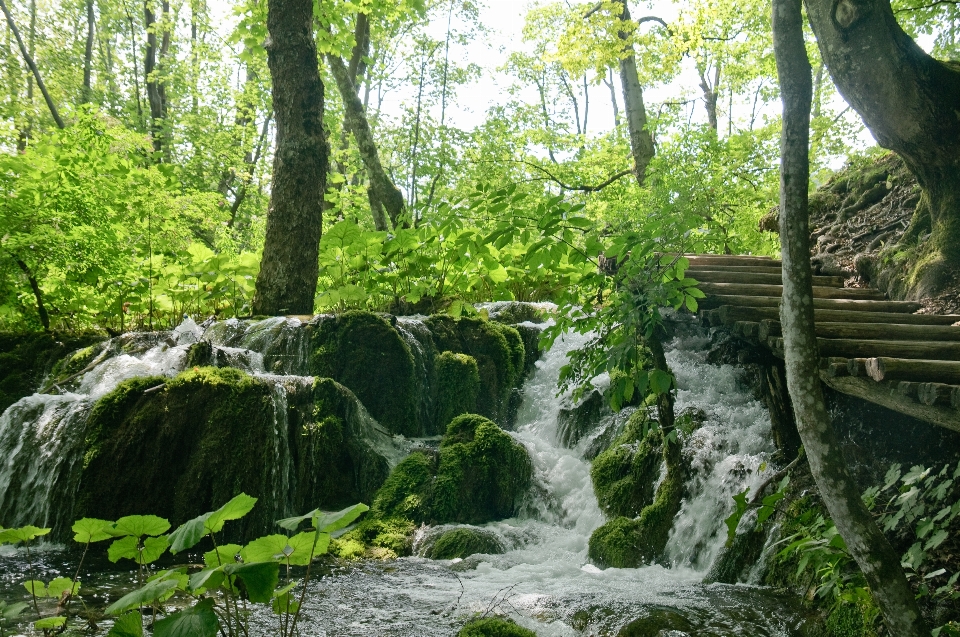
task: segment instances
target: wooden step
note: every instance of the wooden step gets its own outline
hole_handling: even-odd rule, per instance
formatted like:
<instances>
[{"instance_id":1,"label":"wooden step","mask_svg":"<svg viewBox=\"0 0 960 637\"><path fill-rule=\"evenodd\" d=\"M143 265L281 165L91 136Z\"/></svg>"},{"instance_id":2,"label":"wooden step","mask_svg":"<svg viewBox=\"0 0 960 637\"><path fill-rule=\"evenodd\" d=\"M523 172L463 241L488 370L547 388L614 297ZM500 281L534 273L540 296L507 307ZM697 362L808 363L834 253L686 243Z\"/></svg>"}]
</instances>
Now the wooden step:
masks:
<instances>
[{"instance_id":1,"label":"wooden step","mask_svg":"<svg viewBox=\"0 0 960 637\"><path fill-rule=\"evenodd\" d=\"M938 358L930 359L921 359L890 357L874 357L866 360L866 368L868 376L877 382L886 381L937 382L951 384L960 384L960 362Z\"/></svg>"},{"instance_id":2,"label":"wooden step","mask_svg":"<svg viewBox=\"0 0 960 637\"><path fill-rule=\"evenodd\" d=\"M695 270L703 270L723 272L735 272L765 274L782 274L782 267L779 265L772 266L766 265L722 265L718 264L712 265L691 263L690 269Z\"/></svg>"},{"instance_id":3,"label":"wooden step","mask_svg":"<svg viewBox=\"0 0 960 637\"><path fill-rule=\"evenodd\" d=\"M913 302L899 301L883 301L848 299L816 299L812 300L815 309L823 309L874 312L905 313L910 314L922 308L922 304ZM699 301L700 309L713 309L725 305L748 307L766 307L779 308L781 301L780 296L747 296L711 295Z\"/></svg>"},{"instance_id":4,"label":"wooden step","mask_svg":"<svg viewBox=\"0 0 960 637\"><path fill-rule=\"evenodd\" d=\"M960 315L903 314L899 313L833 310L814 310L815 320L819 323L886 323L895 324L948 326L960 321ZM701 311L702 322L709 326L731 326L738 321L759 322L765 320L780 320L779 309L775 307L753 307L723 306L714 310Z\"/></svg>"},{"instance_id":5,"label":"wooden step","mask_svg":"<svg viewBox=\"0 0 960 637\"><path fill-rule=\"evenodd\" d=\"M919 325L887 323L822 322L821 322L816 324L816 336L825 338L840 339L918 341L946 341L955 342L960 341L960 327L931 325ZM779 321L767 319L760 323L758 337L763 340L771 336L782 336L782 327Z\"/></svg>"},{"instance_id":6,"label":"wooden step","mask_svg":"<svg viewBox=\"0 0 960 637\"><path fill-rule=\"evenodd\" d=\"M700 282L748 284L782 285L782 273L763 273L727 271L698 268L687 270L685 276L695 279ZM838 276L813 276L813 282L814 286L843 288L844 279Z\"/></svg>"},{"instance_id":7,"label":"wooden step","mask_svg":"<svg viewBox=\"0 0 960 637\"><path fill-rule=\"evenodd\" d=\"M960 361L960 343L952 342L930 341L865 340L853 339L837 339L817 338L820 356L834 356L848 358L872 358L881 357L907 359L950 361ZM928 380L944 380L936 377Z\"/></svg>"},{"instance_id":8,"label":"wooden step","mask_svg":"<svg viewBox=\"0 0 960 637\"><path fill-rule=\"evenodd\" d=\"M769 257L762 256L740 255L691 255L685 254L684 257L688 259L692 267L702 265L718 265L741 266L757 265L769 267L778 267L782 265L780 260L776 260Z\"/></svg>"},{"instance_id":9,"label":"wooden step","mask_svg":"<svg viewBox=\"0 0 960 637\"><path fill-rule=\"evenodd\" d=\"M704 283L698 284L699 289L707 295L713 294L759 296L782 296L782 285L723 283ZM837 288L813 286L813 298L852 299L877 300L884 300L884 295L878 290L858 288Z\"/></svg>"}]
</instances>

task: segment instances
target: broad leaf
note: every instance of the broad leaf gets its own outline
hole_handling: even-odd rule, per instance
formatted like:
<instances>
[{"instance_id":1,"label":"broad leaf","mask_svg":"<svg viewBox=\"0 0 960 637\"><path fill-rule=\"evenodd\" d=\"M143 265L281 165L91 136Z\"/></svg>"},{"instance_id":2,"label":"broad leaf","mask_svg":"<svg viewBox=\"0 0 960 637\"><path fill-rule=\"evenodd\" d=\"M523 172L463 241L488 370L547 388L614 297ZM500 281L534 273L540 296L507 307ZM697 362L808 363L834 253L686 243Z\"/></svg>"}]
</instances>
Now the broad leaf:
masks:
<instances>
[{"instance_id":1,"label":"broad leaf","mask_svg":"<svg viewBox=\"0 0 960 637\"><path fill-rule=\"evenodd\" d=\"M139 611L131 611L117 618L113 626L108 633L106 637L143 637L142 617Z\"/></svg>"},{"instance_id":2,"label":"broad leaf","mask_svg":"<svg viewBox=\"0 0 960 637\"><path fill-rule=\"evenodd\" d=\"M258 499L250 496L244 493L240 493L210 515L205 524L208 532L217 533L221 531L226 521L235 520L239 519L243 517L252 510Z\"/></svg>"},{"instance_id":3,"label":"broad leaf","mask_svg":"<svg viewBox=\"0 0 960 637\"><path fill-rule=\"evenodd\" d=\"M29 607L29 604L22 602L11 604L7 604L6 602L0 601L0 618L7 620L13 620Z\"/></svg>"},{"instance_id":4,"label":"broad leaf","mask_svg":"<svg viewBox=\"0 0 960 637\"><path fill-rule=\"evenodd\" d=\"M163 597L174 590L178 585L177 580L165 579L151 581L143 587L132 592L124 596L106 609L106 613L114 615L149 604Z\"/></svg>"},{"instance_id":5,"label":"broad leaf","mask_svg":"<svg viewBox=\"0 0 960 637\"><path fill-rule=\"evenodd\" d=\"M262 562L279 560L285 558L284 550L288 544L288 538L283 535L270 535L256 539L245 546L241 551L241 556L246 563Z\"/></svg>"},{"instance_id":6,"label":"broad leaf","mask_svg":"<svg viewBox=\"0 0 960 637\"><path fill-rule=\"evenodd\" d=\"M114 535L119 536L127 535L136 537L149 536L158 536L168 531L170 527L170 523L166 519L151 515L133 515L120 518L113 527L113 531Z\"/></svg>"},{"instance_id":7,"label":"broad leaf","mask_svg":"<svg viewBox=\"0 0 960 637\"><path fill-rule=\"evenodd\" d=\"M204 554L203 559L207 567L214 567L237 562L237 556L243 548L235 544L226 544Z\"/></svg>"},{"instance_id":8,"label":"broad leaf","mask_svg":"<svg viewBox=\"0 0 960 637\"><path fill-rule=\"evenodd\" d=\"M217 617L213 609L213 599L207 598L199 602L193 607L173 614L155 623L153 637L216 637L218 632L219 624Z\"/></svg>"},{"instance_id":9,"label":"broad leaf","mask_svg":"<svg viewBox=\"0 0 960 637\"><path fill-rule=\"evenodd\" d=\"M83 544L102 541L115 536L110 533L106 529L114 524L113 522L92 518L84 518L73 523L72 530L75 532L74 541Z\"/></svg>"},{"instance_id":10,"label":"broad leaf","mask_svg":"<svg viewBox=\"0 0 960 637\"><path fill-rule=\"evenodd\" d=\"M68 619L62 615L57 617L51 617L42 619L34 622L34 627L39 630L47 630L59 628L65 624Z\"/></svg>"},{"instance_id":11,"label":"broad leaf","mask_svg":"<svg viewBox=\"0 0 960 637\"><path fill-rule=\"evenodd\" d=\"M38 580L30 580L23 583L23 585L30 594L38 598L43 598L48 597L48 591L45 583Z\"/></svg>"},{"instance_id":12,"label":"broad leaf","mask_svg":"<svg viewBox=\"0 0 960 637\"><path fill-rule=\"evenodd\" d=\"M62 597L64 593L68 592L72 595L76 595L78 593L80 586L79 582L75 584L73 582L70 578L64 577L58 577L51 581L47 588L47 593L50 598L58 598Z\"/></svg>"},{"instance_id":13,"label":"broad leaf","mask_svg":"<svg viewBox=\"0 0 960 637\"><path fill-rule=\"evenodd\" d=\"M0 530L0 544L9 543L13 544L23 542L27 542L50 533L51 528L41 528L33 526L26 526L18 528Z\"/></svg>"},{"instance_id":14,"label":"broad leaf","mask_svg":"<svg viewBox=\"0 0 960 637\"><path fill-rule=\"evenodd\" d=\"M370 508L366 505L361 503L346 508L340 511L332 513L323 513L318 508L305 515L283 519L277 522L282 528L292 531L296 530L304 520L312 520L313 526L323 532L332 533L349 525Z\"/></svg>"},{"instance_id":15,"label":"broad leaf","mask_svg":"<svg viewBox=\"0 0 960 637\"><path fill-rule=\"evenodd\" d=\"M279 564L275 562L261 562L249 564L231 564L224 567L224 573L238 577L242 581L250 600L257 603L265 603L270 601L279 578Z\"/></svg>"}]
</instances>

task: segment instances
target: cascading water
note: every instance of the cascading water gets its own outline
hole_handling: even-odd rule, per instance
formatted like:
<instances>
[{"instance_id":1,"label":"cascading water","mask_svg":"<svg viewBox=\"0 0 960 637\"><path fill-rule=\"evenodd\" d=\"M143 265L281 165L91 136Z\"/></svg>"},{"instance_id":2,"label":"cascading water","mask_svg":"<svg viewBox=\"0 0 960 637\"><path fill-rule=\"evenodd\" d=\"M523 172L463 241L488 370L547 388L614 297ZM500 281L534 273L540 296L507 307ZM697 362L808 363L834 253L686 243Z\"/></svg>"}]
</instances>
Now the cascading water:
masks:
<instances>
[{"instance_id":1,"label":"cascading water","mask_svg":"<svg viewBox=\"0 0 960 637\"><path fill-rule=\"evenodd\" d=\"M694 469L667 548L669 566L601 570L588 562L587 547L591 533L605 521L594 495L586 452L595 442L596 434L584 436L572 450L558 443L558 415L569 399L556 395L556 382L569 352L583 344L586 337L569 334L544 355L526 385L513 436L527 447L535 467L536 483L519 517L486 525L507 551L501 555L476 555L451 562L412 557L386 563L368 562L338 569L311 585L301 624L306 635L455 635L465 618L475 613L505 613L542 636L615 635L626 623L651 617L664 619L672 634L782 636L795 635L800 619L788 603L769 591L753 587L700 584L725 538L722 521L731 507L731 496L762 479L755 470L771 453L768 416L749 391L739 386L737 369L704 362L705 336L687 326L668 347L668 360L678 379L677 411L693 407L705 412L705 424L685 438L685 454ZM170 376L184 369L188 346L173 339L192 342L201 336L191 328L159 337L148 347L119 351L82 377L61 396L37 395L21 400L0 418L0 514L6 524L50 523L56 509L70 510L59 498L53 475L68 475L49 460L78 463L82 442L73 439L94 400L128 377L158 374ZM234 321L215 323L201 337L212 344L215 364L239 367L270 383L276 415L277 480L273 489L279 503L292 475L283 458L287 397L312 382L307 372L309 335L298 320L280 318L250 324ZM361 428L393 465L400 459L401 450L379 431L377 423L361 407ZM422 322L401 319L397 324L410 347L423 347ZM421 529L416 547L437 532ZM258 615L254 622L271 625L267 615ZM622 416L606 418L614 428Z\"/></svg>"}]
</instances>

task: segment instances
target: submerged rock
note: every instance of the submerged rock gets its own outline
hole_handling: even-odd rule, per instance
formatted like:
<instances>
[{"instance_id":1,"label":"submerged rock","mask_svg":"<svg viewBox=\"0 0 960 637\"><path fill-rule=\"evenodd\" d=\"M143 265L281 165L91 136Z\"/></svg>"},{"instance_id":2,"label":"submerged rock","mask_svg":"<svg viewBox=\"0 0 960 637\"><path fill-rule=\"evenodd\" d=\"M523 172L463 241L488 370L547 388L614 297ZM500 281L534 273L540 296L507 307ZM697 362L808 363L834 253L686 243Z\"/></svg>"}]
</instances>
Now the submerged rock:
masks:
<instances>
[{"instance_id":1,"label":"submerged rock","mask_svg":"<svg viewBox=\"0 0 960 637\"><path fill-rule=\"evenodd\" d=\"M440 560L448 560L458 558L466 558L475 554L489 554L494 555L504 553L505 548L495 533L481 529L469 527L461 527L447 530L426 542L423 551L424 557Z\"/></svg>"},{"instance_id":2,"label":"submerged rock","mask_svg":"<svg viewBox=\"0 0 960 637\"><path fill-rule=\"evenodd\" d=\"M617 637L679 637L693 633L694 627L690 621L674 609L656 608L648 611L643 617L633 620L618 632Z\"/></svg>"},{"instance_id":3,"label":"submerged rock","mask_svg":"<svg viewBox=\"0 0 960 637\"><path fill-rule=\"evenodd\" d=\"M76 515L112 519L131 514L156 514L178 524L217 507L241 491L261 499L251 514L231 527L238 536L247 537L272 530L277 517L317 506L333 509L368 499L387 477L389 466L386 457L372 445L369 417L350 392L330 379L286 378L286 384L269 385L266 381L231 368L197 368L174 377L142 377L125 381L95 404L87 422L84 458L77 492Z\"/></svg>"},{"instance_id":4,"label":"submerged rock","mask_svg":"<svg viewBox=\"0 0 960 637\"><path fill-rule=\"evenodd\" d=\"M561 408L557 418L558 441L565 447L572 448L599 423L605 404L601 392L594 390L583 400L579 404Z\"/></svg>"}]
</instances>

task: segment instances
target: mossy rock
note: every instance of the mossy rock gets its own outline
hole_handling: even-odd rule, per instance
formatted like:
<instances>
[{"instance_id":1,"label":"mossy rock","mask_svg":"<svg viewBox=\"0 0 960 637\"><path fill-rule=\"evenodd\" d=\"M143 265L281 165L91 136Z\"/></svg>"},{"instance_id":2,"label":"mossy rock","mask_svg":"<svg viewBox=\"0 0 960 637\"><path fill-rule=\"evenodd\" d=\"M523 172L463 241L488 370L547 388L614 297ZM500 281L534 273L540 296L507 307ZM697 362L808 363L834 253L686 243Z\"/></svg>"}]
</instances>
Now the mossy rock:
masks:
<instances>
[{"instance_id":1,"label":"mossy rock","mask_svg":"<svg viewBox=\"0 0 960 637\"><path fill-rule=\"evenodd\" d=\"M61 360L76 360L72 367L73 373L82 369L99 351L97 344L105 340L104 336L93 334L81 334L77 335L38 333L0 333L0 413L19 400L36 392L47 373L61 365Z\"/></svg>"},{"instance_id":2,"label":"mossy rock","mask_svg":"<svg viewBox=\"0 0 960 637\"><path fill-rule=\"evenodd\" d=\"M418 416L417 396L424 390L410 348L390 321L379 315L362 311L351 311L332 317L324 317L314 330L311 347L312 351L311 366L313 375L331 378L350 389L377 420L392 433L413 436L423 435L425 427Z\"/></svg>"},{"instance_id":3,"label":"mossy rock","mask_svg":"<svg viewBox=\"0 0 960 637\"><path fill-rule=\"evenodd\" d=\"M540 348L540 337L543 331L541 327L532 325L520 324L510 326L519 333L523 342L525 350L524 371L524 377L528 377L536 368L536 362L542 357L542 351Z\"/></svg>"},{"instance_id":4,"label":"mossy rock","mask_svg":"<svg viewBox=\"0 0 960 637\"><path fill-rule=\"evenodd\" d=\"M645 615L630 622L617 633L617 637L657 637L677 631L681 634L691 633L695 630L693 624L676 610L660 608L649 609Z\"/></svg>"},{"instance_id":5,"label":"mossy rock","mask_svg":"<svg viewBox=\"0 0 960 637\"><path fill-rule=\"evenodd\" d=\"M477 402L477 413L505 426L509 425L510 397L513 389L519 387L523 379L526 357L526 352L522 337L516 329L499 323L471 317L454 317L447 315L435 315L426 320L427 325L431 332L438 351L447 351L470 355L476 360L480 381L480 390Z\"/></svg>"},{"instance_id":6,"label":"mossy rock","mask_svg":"<svg viewBox=\"0 0 960 637\"><path fill-rule=\"evenodd\" d=\"M520 626L511 620L500 618L481 618L468 623L458 632L458 637L536 637L536 633Z\"/></svg>"},{"instance_id":7,"label":"mossy rock","mask_svg":"<svg viewBox=\"0 0 960 637\"><path fill-rule=\"evenodd\" d=\"M516 514L520 501L532 482L532 463L526 449L493 422L481 416L469 414L458 417L451 422L441 443L438 471L430 503L431 514L436 522L456 522L479 524L510 517Z\"/></svg>"},{"instance_id":8,"label":"mossy rock","mask_svg":"<svg viewBox=\"0 0 960 637\"><path fill-rule=\"evenodd\" d=\"M594 390L578 404L560 409L557 419L557 437L561 445L571 449L599 423L604 407L604 400L601 392Z\"/></svg>"},{"instance_id":9,"label":"mossy rock","mask_svg":"<svg viewBox=\"0 0 960 637\"><path fill-rule=\"evenodd\" d=\"M412 535L417 525L405 518L397 516L384 518L372 517L366 517L356 527L337 539L338 547L338 556L345 558L364 556L382 558L392 558L410 555L412 546ZM358 547L364 547L361 552Z\"/></svg>"},{"instance_id":10,"label":"mossy rock","mask_svg":"<svg viewBox=\"0 0 960 637\"><path fill-rule=\"evenodd\" d=\"M631 417L624 431L609 448L598 455L592 462L591 476L600 509L609 517L635 517L654 501L656 483L660 474L662 463L662 437L656 423L651 422L643 411L637 411Z\"/></svg>"},{"instance_id":11,"label":"mossy rock","mask_svg":"<svg viewBox=\"0 0 960 637\"><path fill-rule=\"evenodd\" d=\"M477 400L480 390L480 378L477 362L472 356L445 351L435 358L434 370L437 393L435 404L435 421L440 431L456 416L477 411Z\"/></svg>"},{"instance_id":12,"label":"mossy rock","mask_svg":"<svg viewBox=\"0 0 960 637\"><path fill-rule=\"evenodd\" d=\"M475 554L500 554L504 553L504 547L496 534L481 529L461 527L445 531L432 542L424 553L424 557L440 560L448 560L458 558L465 558Z\"/></svg>"},{"instance_id":13,"label":"mossy rock","mask_svg":"<svg viewBox=\"0 0 960 637\"><path fill-rule=\"evenodd\" d=\"M363 440L359 418L362 408L350 392L327 378L288 394L287 431L277 431L273 392L268 384L237 369L204 367L184 372L175 378L151 377L128 379L94 405L84 434L86 449L80 476L75 515L113 519L129 514L154 514L167 518L176 525L216 508L242 491L260 500L250 515L226 528L233 538L247 538L274 530L278 517L319 507L333 509L369 499L388 476L388 462ZM164 389L146 394L144 390L160 385Z\"/></svg>"},{"instance_id":14,"label":"mossy rock","mask_svg":"<svg viewBox=\"0 0 960 637\"><path fill-rule=\"evenodd\" d=\"M417 523L424 523L432 520L432 513L430 509L434 483L438 467L438 454L422 450L416 450L400 463L391 473L378 492L373 502L371 515L378 518L401 517Z\"/></svg>"},{"instance_id":15,"label":"mossy rock","mask_svg":"<svg viewBox=\"0 0 960 637\"><path fill-rule=\"evenodd\" d=\"M594 531L589 541L588 554L592 561L603 567L634 568L655 562L662 559L674 518L679 511L683 495L683 477L677 472L669 472L660 486L653 504L644 508L638 518L617 517Z\"/></svg>"},{"instance_id":16,"label":"mossy rock","mask_svg":"<svg viewBox=\"0 0 960 637\"><path fill-rule=\"evenodd\" d=\"M514 325L515 324L527 322L536 323L541 323L545 322L547 312L540 308L530 303L519 302L515 301L502 301L490 304L486 309L490 319L501 323Z\"/></svg>"}]
</instances>

